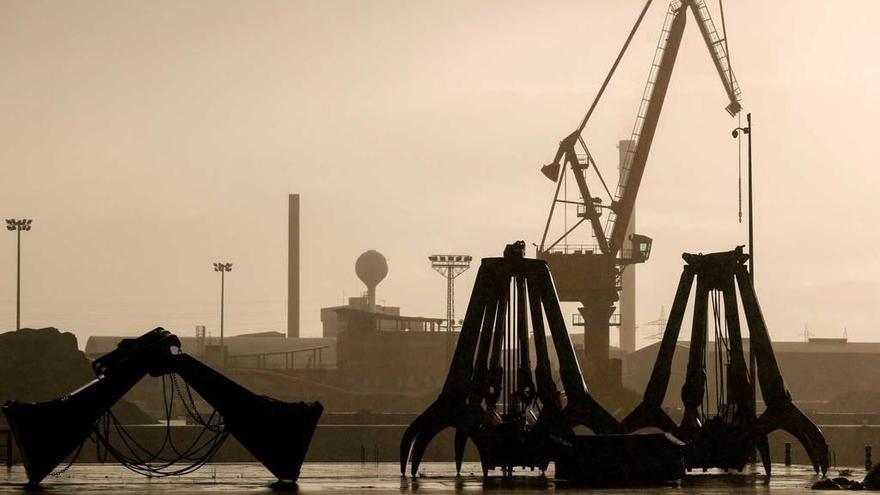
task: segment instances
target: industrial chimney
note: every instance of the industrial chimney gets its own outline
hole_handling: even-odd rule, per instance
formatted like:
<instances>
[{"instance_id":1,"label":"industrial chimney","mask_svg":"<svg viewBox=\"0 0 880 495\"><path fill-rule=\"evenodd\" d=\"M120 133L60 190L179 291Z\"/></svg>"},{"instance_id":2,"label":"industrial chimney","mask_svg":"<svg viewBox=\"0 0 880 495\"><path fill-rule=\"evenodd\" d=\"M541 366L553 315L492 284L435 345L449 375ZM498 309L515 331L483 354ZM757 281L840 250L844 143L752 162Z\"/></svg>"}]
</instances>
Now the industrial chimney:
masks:
<instances>
[{"instance_id":1,"label":"industrial chimney","mask_svg":"<svg viewBox=\"0 0 880 495\"><path fill-rule=\"evenodd\" d=\"M289 194L288 230L288 300L287 337L292 338L300 338L300 262L299 215L299 194Z\"/></svg>"},{"instance_id":2,"label":"industrial chimney","mask_svg":"<svg viewBox=\"0 0 880 495\"><path fill-rule=\"evenodd\" d=\"M619 305L620 320L619 335L619 347L625 353L630 353L636 351L636 294L635 289L636 277L634 264L629 264L623 271ZM630 140L620 140L618 145L620 174L624 173L623 168L629 148L636 143ZM636 214L634 207L626 232L626 239L630 239L635 229L635 222ZM630 250L636 248L628 240Z\"/></svg>"}]
</instances>

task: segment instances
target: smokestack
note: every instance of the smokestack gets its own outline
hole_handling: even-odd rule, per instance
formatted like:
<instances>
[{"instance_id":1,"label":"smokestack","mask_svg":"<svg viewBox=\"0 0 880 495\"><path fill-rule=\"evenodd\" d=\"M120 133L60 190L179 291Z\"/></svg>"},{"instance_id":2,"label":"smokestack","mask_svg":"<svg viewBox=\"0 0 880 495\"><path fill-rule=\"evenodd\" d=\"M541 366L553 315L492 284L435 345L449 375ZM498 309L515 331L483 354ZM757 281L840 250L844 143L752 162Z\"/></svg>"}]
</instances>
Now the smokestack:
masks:
<instances>
[{"instance_id":1,"label":"smokestack","mask_svg":"<svg viewBox=\"0 0 880 495\"><path fill-rule=\"evenodd\" d=\"M296 338L300 337L300 223L299 219L300 215L299 194L289 194L288 230L288 301L287 336Z\"/></svg>"},{"instance_id":2,"label":"smokestack","mask_svg":"<svg viewBox=\"0 0 880 495\"><path fill-rule=\"evenodd\" d=\"M636 351L636 294L635 290L636 276L636 267L633 263L625 268L622 278L622 286L619 305L620 309L620 325L619 329L620 341L620 349L625 353L630 353ZM619 167L621 174L628 154L628 149L636 143L630 140L620 140L618 145L619 153ZM636 212L634 207L626 232L626 239L630 238L635 229ZM631 241L626 241L629 248L633 249Z\"/></svg>"}]
</instances>

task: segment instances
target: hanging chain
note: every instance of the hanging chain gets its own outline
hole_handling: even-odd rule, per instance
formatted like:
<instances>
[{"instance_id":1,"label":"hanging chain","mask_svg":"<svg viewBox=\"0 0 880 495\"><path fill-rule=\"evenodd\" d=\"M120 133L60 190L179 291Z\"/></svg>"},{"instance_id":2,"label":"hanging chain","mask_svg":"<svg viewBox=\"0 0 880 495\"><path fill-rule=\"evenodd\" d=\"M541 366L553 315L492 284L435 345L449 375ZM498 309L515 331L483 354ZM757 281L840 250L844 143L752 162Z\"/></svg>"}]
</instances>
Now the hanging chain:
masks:
<instances>
[{"instance_id":1,"label":"hanging chain","mask_svg":"<svg viewBox=\"0 0 880 495\"><path fill-rule=\"evenodd\" d=\"M738 223L742 223L743 210L742 207L742 133L740 133L737 138L738 150ZM738 116L738 128L742 128L741 123L741 112Z\"/></svg>"}]
</instances>

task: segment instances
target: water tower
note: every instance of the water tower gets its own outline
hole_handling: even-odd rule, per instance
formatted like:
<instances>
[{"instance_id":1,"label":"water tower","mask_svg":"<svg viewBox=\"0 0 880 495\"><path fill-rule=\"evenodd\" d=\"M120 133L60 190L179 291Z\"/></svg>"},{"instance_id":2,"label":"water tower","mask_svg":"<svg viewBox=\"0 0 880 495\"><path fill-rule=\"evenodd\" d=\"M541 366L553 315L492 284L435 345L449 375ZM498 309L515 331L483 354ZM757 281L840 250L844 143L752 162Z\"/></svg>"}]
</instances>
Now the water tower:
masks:
<instances>
[{"instance_id":1,"label":"water tower","mask_svg":"<svg viewBox=\"0 0 880 495\"><path fill-rule=\"evenodd\" d=\"M370 311L375 311L376 291L376 287L386 276L388 272L388 267L385 257L380 253L374 250L368 250L359 256L355 264L355 270L358 277L367 287L368 307Z\"/></svg>"}]
</instances>

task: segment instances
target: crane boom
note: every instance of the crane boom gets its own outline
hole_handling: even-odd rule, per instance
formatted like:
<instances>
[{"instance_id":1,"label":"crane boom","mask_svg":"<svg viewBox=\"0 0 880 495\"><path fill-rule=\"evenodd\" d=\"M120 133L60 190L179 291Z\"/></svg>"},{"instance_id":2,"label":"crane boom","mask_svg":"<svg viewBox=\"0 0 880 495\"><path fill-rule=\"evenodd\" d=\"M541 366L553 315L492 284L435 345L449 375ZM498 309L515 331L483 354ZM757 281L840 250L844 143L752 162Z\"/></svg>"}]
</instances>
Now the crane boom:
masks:
<instances>
[{"instance_id":1,"label":"crane boom","mask_svg":"<svg viewBox=\"0 0 880 495\"><path fill-rule=\"evenodd\" d=\"M684 0L680 3L674 0L670 6L643 96L631 139L633 143L627 153L605 231L607 235L608 254L616 255L622 247L650 150L665 98L686 23L686 10L692 9L701 33L728 97L729 103L726 109L732 117L741 110L739 89L731 68L724 41L718 36L704 0ZM597 238L604 236L597 232Z\"/></svg>"},{"instance_id":2,"label":"crane boom","mask_svg":"<svg viewBox=\"0 0 880 495\"><path fill-rule=\"evenodd\" d=\"M728 59L726 42L715 29L704 0L671 0L639 107L631 138L620 153L619 179L614 194L609 190L583 135L585 127L640 24L651 1L647 1L581 124L561 142L552 161L541 168L542 173L557 184L536 257L546 261L552 270L560 300L581 303L572 325L584 326L584 360L587 379L591 386L616 390L622 382L620 363L609 355L609 334L611 326L619 326L635 341L633 315L627 316L625 331L623 313L614 313L624 284L622 275L627 266L646 262L650 255L652 240L646 236L627 232L633 217L633 209L682 39L689 10L693 12L729 101L727 111L734 116L740 111L740 93ZM568 236L583 223L589 223L595 243L585 244L570 243ZM559 238L547 238L558 202L561 206L564 232ZM607 196L594 197L592 192L601 190L587 182L588 174L596 174ZM569 173L573 176L579 198L569 201L567 182ZM577 220L571 225L568 217L571 206L576 207ZM628 240L633 249L622 249Z\"/></svg>"},{"instance_id":3,"label":"crane boom","mask_svg":"<svg viewBox=\"0 0 880 495\"><path fill-rule=\"evenodd\" d=\"M726 39L719 36L704 0L696 0L691 6L698 24L702 36L710 52L711 58L720 78L729 99L729 103L726 109L731 116L735 116L742 110L739 101L741 97L741 92L731 66L727 46Z\"/></svg>"}]
</instances>

